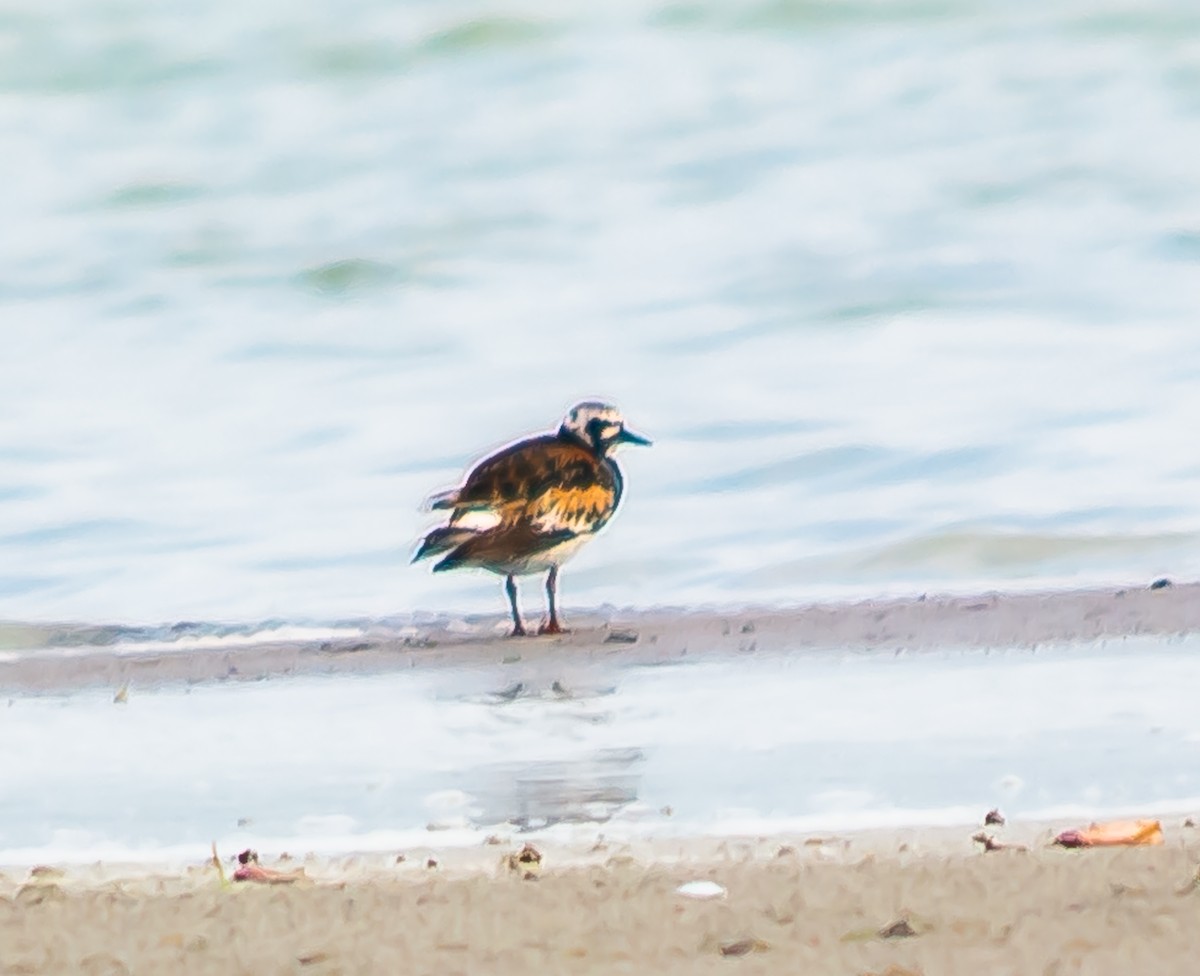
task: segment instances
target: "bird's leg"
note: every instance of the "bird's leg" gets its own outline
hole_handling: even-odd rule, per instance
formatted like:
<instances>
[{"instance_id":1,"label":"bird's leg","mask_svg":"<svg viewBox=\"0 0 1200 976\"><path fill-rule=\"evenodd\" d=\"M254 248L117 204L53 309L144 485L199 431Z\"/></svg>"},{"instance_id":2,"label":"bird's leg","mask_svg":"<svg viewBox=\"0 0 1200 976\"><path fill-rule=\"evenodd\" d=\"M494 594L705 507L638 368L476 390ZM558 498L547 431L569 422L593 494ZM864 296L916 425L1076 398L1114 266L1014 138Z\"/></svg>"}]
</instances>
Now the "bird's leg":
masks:
<instances>
[{"instance_id":1,"label":"bird's leg","mask_svg":"<svg viewBox=\"0 0 1200 976\"><path fill-rule=\"evenodd\" d=\"M519 636L525 636L527 633L523 625L520 615L517 603L517 588L513 574L509 574L506 579L505 587L510 603L514 627L510 635L514 637Z\"/></svg>"},{"instance_id":2,"label":"bird's leg","mask_svg":"<svg viewBox=\"0 0 1200 976\"><path fill-rule=\"evenodd\" d=\"M548 602L549 616L548 622L539 628L539 634L559 634L564 632L558 619L556 601L558 566L552 566L549 571L546 582L546 590Z\"/></svg>"}]
</instances>

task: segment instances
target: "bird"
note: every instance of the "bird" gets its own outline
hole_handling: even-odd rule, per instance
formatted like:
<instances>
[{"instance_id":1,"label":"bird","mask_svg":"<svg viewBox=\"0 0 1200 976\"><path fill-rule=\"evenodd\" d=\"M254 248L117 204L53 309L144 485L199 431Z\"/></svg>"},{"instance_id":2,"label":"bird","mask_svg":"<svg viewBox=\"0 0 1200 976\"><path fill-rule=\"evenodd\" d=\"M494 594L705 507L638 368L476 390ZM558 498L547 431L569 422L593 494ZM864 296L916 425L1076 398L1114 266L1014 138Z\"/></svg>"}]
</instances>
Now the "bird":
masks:
<instances>
[{"instance_id":1,"label":"bird","mask_svg":"<svg viewBox=\"0 0 1200 976\"><path fill-rule=\"evenodd\" d=\"M515 637L527 635L518 606L516 576L545 573L549 620L539 628L538 634L564 633L557 612L558 569L611 520L621 500L625 480L612 455L623 444L650 445L652 441L630 430L615 405L587 400L571 407L556 431L523 438L484 458L471 469L460 486L433 494L426 502L430 510L451 510L448 523L427 532L413 557L413 562L439 555L443 557L433 567L434 573L473 566L504 576Z\"/></svg>"}]
</instances>

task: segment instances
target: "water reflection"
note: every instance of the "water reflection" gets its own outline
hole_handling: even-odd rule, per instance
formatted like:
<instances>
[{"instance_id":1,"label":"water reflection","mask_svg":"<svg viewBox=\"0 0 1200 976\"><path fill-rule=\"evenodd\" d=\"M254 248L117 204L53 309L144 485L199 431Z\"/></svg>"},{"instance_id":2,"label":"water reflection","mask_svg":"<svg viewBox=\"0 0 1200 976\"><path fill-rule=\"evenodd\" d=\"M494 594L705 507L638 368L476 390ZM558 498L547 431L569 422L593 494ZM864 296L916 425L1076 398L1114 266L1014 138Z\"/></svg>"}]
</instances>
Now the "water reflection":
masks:
<instances>
[{"instance_id":1,"label":"water reflection","mask_svg":"<svg viewBox=\"0 0 1200 976\"><path fill-rule=\"evenodd\" d=\"M624 807L638 799L645 756L639 748L614 748L601 750L583 758L564 761L542 761L502 763L476 769L460 776L458 786L474 798L470 818L472 826L483 827L500 823L512 824L522 830L532 830L563 823L601 823L609 820Z\"/></svg>"}]
</instances>

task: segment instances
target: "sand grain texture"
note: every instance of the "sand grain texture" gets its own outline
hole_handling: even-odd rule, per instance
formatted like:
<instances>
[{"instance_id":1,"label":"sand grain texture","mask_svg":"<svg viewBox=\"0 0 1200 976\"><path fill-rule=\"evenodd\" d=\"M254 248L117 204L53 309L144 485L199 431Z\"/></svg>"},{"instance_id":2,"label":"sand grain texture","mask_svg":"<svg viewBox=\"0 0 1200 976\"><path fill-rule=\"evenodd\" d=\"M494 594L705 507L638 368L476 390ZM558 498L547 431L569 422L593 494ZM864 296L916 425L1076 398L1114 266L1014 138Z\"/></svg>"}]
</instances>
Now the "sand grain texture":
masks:
<instances>
[{"instance_id":1,"label":"sand grain texture","mask_svg":"<svg viewBox=\"0 0 1200 976\"><path fill-rule=\"evenodd\" d=\"M1200 841L1177 837L1161 848L1071 852L1038 846L1029 852L876 853L852 844L834 861L822 845L800 845L776 855L779 844L763 840L743 846L740 854L670 863L614 862L547 870L536 882L490 870L438 875L416 867L364 875L326 864L314 883L291 887L219 886L211 872L176 878L80 881L72 876L6 880L0 886L0 974L117 973L239 974L432 973L656 973L961 974L1193 974L1200 954L1200 892L1185 888L1200 855ZM712 878L729 889L724 899L697 902L674 893L681 881Z\"/></svg>"}]
</instances>

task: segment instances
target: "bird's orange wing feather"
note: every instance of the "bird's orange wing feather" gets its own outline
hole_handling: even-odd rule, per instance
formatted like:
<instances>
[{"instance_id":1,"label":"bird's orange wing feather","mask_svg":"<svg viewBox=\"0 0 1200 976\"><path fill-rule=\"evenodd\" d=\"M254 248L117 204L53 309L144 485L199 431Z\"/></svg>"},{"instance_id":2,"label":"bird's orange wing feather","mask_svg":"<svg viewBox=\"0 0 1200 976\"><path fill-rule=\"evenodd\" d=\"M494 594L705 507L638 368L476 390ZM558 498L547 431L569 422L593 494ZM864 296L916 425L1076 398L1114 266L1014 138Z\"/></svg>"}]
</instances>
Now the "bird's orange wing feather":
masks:
<instances>
[{"instance_id":1,"label":"bird's orange wing feather","mask_svg":"<svg viewBox=\"0 0 1200 976\"><path fill-rule=\"evenodd\" d=\"M606 523L615 508L616 497L613 484L596 481L589 485L574 487L551 487L531 501L526 510L525 516L540 532L559 532L564 531L576 534L596 531Z\"/></svg>"},{"instance_id":2,"label":"bird's orange wing feather","mask_svg":"<svg viewBox=\"0 0 1200 976\"><path fill-rule=\"evenodd\" d=\"M618 490L616 480L607 464L600 462L586 448L553 435L548 435L514 445L483 461L472 470L463 486L448 500L455 510L451 520L455 522L481 510L495 513L501 526L515 526L523 523L538 534L557 534L593 531L605 522L615 508Z\"/></svg>"}]
</instances>

